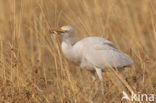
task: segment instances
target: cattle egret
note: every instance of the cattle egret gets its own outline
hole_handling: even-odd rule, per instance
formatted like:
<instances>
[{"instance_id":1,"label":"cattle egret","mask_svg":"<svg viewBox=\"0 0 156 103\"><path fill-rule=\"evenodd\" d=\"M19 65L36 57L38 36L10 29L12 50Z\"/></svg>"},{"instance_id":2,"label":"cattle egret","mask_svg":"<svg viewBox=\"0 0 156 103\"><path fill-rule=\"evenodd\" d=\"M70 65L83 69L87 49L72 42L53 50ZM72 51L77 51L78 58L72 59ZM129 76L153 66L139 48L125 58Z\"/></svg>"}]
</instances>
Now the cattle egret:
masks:
<instances>
[{"instance_id":1,"label":"cattle egret","mask_svg":"<svg viewBox=\"0 0 156 103\"><path fill-rule=\"evenodd\" d=\"M133 65L133 61L129 56L122 52L118 51L115 45L111 42L103 38L99 37L88 37L80 40L76 42L72 39L75 37L75 33L74 29L70 26L64 26L59 29L53 30L52 33L60 35L62 38L62 49L63 53L68 60L73 62L76 64L80 65L81 68L85 68L89 70L91 72L93 80L95 81L95 72L96 72L101 82L102 88L102 98L104 95L105 91L103 82L102 71L103 71L107 68L110 68L110 66L114 68L122 68ZM96 81L95 83L96 89L93 99L96 97L98 87L97 86Z\"/></svg>"}]
</instances>

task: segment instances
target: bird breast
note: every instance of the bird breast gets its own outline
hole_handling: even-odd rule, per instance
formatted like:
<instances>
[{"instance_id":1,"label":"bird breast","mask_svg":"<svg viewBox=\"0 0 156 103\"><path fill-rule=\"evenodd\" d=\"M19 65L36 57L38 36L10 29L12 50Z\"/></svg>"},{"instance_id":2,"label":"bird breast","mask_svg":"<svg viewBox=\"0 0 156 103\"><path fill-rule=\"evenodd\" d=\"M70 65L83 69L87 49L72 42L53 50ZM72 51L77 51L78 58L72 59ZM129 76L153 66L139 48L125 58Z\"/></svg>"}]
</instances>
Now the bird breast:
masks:
<instances>
[{"instance_id":1,"label":"bird breast","mask_svg":"<svg viewBox=\"0 0 156 103\"><path fill-rule=\"evenodd\" d=\"M79 65L80 64L82 55L80 54L82 54L80 49L79 48L75 48L71 45L66 43L67 42L62 42L62 49L63 53L68 60L74 63Z\"/></svg>"}]
</instances>

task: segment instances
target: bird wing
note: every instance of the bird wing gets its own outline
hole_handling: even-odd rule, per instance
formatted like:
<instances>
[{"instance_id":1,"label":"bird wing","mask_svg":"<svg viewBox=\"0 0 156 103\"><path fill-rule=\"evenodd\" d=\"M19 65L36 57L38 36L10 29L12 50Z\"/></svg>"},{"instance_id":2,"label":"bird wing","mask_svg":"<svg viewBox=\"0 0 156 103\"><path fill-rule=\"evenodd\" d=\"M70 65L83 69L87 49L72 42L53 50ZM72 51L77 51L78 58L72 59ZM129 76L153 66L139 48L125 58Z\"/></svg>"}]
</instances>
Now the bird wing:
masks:
<instances>
[{"instance_id":1,"label":"bird wing","mask_svg":"<svg viewBox=\"0 0 156 103\"><path fill-rule=\"evenodd\" d=\"M84 47L86 48L87 47L94 46L94 48L99 49L97 48L102 49L100 48L107 49L117 49L115 45L110 41L106 39L98 37L87 37L89 38L85 38L80 41L82 44L83 42Z\"/></svg>"},{"instance_id":2,"label":"bird wing","mask_svg":"<svg viewBox=\"0 0 156 103\"><path fill-rule=\"evenodd\" d=\"M83 39L82 39L78 41L74 44L73 45L73 50L74 56L76 59L77 60L81 61L83 57L83 55L87 52L88 52L89 49L93 49L93 48L97 50L105 50L112 49L116 49L115 45L111 42L103 38L97 37L88 37Z\"/></svg>"},{"instance_id":3,"label":"bird wing","mask_svg":"<svg viewBox=\"0 0 156 103\"><path fill-rule=\"evenodd\" d=\"M83 58L81 58L87 60L87 61L95 66L102 68L108 67L112 66L111 67L121 68L127 66L129 66L133 64L133 60L127 55L117 50L115 46L112 42L109 41L104 39L105 40L99 39L101 40L103 40L99 42L95 40L95 43L89 43L92 45L88 45L90 44L86 42L88 41L85 41L86 43L85 47L83 48L85 48L83 54ZM92 39L92 42L94 42L94 39Z\"/></svg>"}]
</instances>

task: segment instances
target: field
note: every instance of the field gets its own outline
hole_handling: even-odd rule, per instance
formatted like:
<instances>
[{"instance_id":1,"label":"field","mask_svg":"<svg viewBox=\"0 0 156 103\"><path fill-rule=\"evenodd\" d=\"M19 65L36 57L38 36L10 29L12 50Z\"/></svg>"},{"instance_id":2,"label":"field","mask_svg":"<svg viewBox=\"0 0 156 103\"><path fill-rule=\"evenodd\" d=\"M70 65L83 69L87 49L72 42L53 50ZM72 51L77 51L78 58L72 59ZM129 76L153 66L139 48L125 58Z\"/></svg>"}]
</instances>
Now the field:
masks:
<instances>
[{"instance_id":1,"label":"field","mask_svg":"<svg viewBox=\"0 0 156 103\"><path fill-rule=\"evenodd\" d=\"M61 38L56 35L49 35L49 30L65 25L71 25L76 30L76 40L90 36L97 36L105 38L113 42L119 50L128 54L134 61L134 66L127 68L121 71L115 70L103 73L104 84L107 91L103 99L104 103L137 103L126 100L120 101L123 95L122 92L125 91L130 97L130 91L132 90L137 94L153 94L156 96L156 0L0 0L0 103L99 103L101 93L100 82L98 79L99 89L98 94L94 101L91 101L92 96L95 89L93 81L90 74L86 69L82 69L67 60L63 55L60 47L61 45ZM138 103L149 103L144 100Z\"/></svg>"}]
</instances>

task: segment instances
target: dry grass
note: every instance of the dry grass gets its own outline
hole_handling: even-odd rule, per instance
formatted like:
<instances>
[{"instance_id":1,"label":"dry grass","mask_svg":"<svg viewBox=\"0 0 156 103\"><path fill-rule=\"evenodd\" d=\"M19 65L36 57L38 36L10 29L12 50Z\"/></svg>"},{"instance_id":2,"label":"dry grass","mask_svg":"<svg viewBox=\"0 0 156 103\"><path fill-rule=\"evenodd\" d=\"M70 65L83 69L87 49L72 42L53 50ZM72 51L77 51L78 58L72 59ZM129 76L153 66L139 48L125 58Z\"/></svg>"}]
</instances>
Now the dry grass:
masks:
<instances>
[{"instance_id":1,"label":"dry grass","mask_svg":"<svg viewBox=\"0 0 156 103\"><path fill-rule=\"evenodd\" d=\"M94 88L94 84L87 70L82 70L65 59L60 49L60 39L57 37L48 35L49 29L64 25L72 25L76 30L77 36L77 40L92 35L103 37L110 40L116 44L119 49L132 57L135 63L134 67L128 68L120 73L116 72L107 72L103 73L105 86L107 90L107 92L104 98L105 103L121 103L122 92L123 90L128 92L128 86L136 92L147 93L156 93L156 1L152 0L0 0L0 103L91 103L90 100L93 94ZM97 97L94 102L97 103L100 99L100 90ZM122 101L122 103L126 103L129 101ZM120 79L117 77L120 76Z\"/></svg>"}]
</instances>

